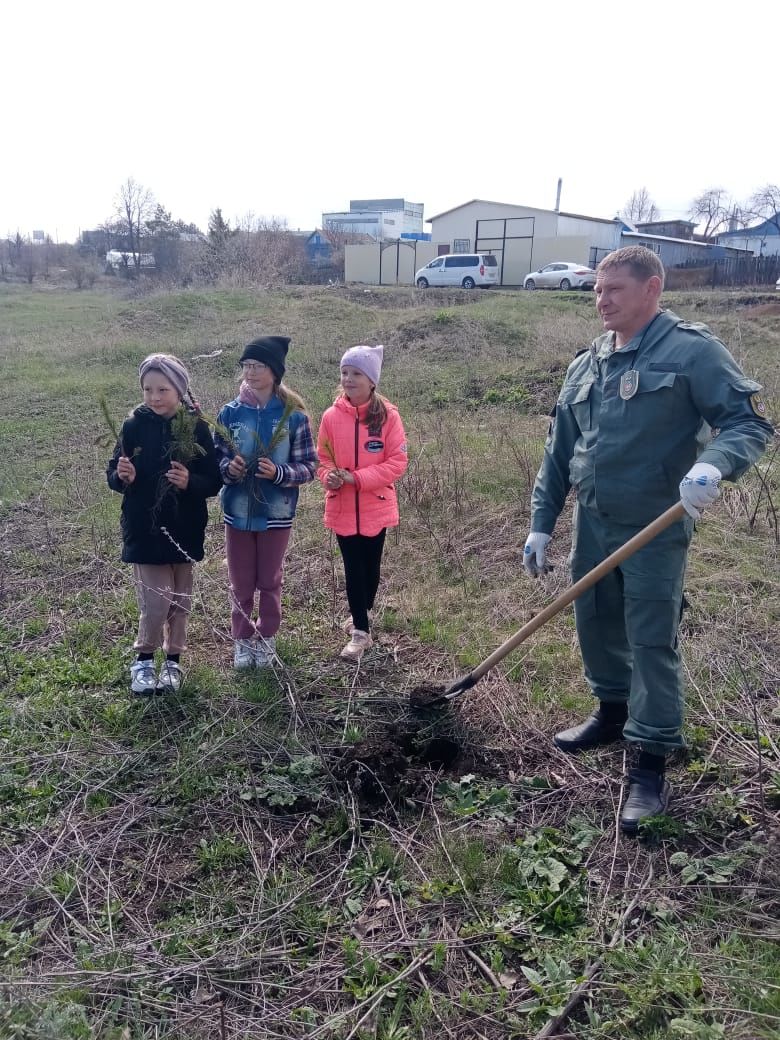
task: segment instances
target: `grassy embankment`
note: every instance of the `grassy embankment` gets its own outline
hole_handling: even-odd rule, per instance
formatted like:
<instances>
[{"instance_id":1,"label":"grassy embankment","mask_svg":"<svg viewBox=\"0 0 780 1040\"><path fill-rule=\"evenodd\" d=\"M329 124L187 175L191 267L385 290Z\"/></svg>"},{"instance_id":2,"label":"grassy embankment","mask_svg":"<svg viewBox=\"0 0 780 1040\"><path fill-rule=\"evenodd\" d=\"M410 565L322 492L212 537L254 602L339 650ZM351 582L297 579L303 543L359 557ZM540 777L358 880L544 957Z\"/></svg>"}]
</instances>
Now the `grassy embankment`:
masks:
<instances>
[{"instance_id":1,"label":"grassy embankment","mask_svg":"<svg viewBox=\"0 0 780 1040\"><path fill-rule=\"evenodd\" d=\"M0 289L0 525L0 826L3 832L0 908L0 1036L76 1038L325 1037L545 1037L573 994L580 998L556 1034L588 1038L774 1038L780 1028L777 813L780 796L777 695L777 469L768 462L724 496L695 536L688 586L690 605L682 631L689 687L688 752L670 770L676 794L672 818L637 842L616 837L625 747L568 759L551 748L549 734L588 708L570 611L551 623L448 712L421 725L408 715L406 695L419 681L446 681L476 663L564 586L569 521L563 516L553 546L554 574L532 586L519 568L531 487L551 406L568 360L597 330L590 296L335 289L127 296L117 292L30 291ZM237 353L249 337L275 330L293 335L288 375L318 416L331 399L342 349L358 341L386 343L383 389L400 407L410 434L410 468L401 488L402 527L388 539L376 648L357 671L338 662L344 604L339 562L322 526L319 488L304 491L287 572L279 675L238 678L232 673L221 527L215 506L190 631L187 683L178 697L139 702L126 691L136 607L127 569L119 563L118 498L106 489L98 398L105 394L118 420L138 399L135 366L151 350L171 351L190 361L198 396L211 413L233 394ZM669 303L686 316L708 321L766 387L772 413L778 415L778 321L769 298L681 294ZM458 755L443 771L432 746Z\"/></svg>"}]
</instances>

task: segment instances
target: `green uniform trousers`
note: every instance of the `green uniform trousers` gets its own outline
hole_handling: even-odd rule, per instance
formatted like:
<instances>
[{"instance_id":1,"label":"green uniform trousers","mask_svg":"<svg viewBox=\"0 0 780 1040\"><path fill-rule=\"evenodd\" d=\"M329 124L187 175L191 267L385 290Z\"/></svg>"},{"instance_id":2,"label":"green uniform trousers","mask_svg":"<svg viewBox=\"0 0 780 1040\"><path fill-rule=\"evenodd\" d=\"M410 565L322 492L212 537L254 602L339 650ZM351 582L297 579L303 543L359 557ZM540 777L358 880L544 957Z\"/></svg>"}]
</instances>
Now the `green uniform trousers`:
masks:
<instances>
[{"instance_id":1,"label":"green uniform trousers","mask_svg":"<svg viewBox=\"0 0 780 1040\"><path fill-rule=\"evenodd\" d=\"M693 521L687 517L668 528L575 601L575 618L586 678L595 696L604 701L628 701L628 719L623 732L625 739L638 743L650 753L662 755L685 745L681 733L684 710L682 675L677 635L681 614L686 557L693 531ZM577 504L575 512L575 534L571 560L573 582L581 578L642 528L617 523L597 511Z\"/></svg>"}]
</instances>

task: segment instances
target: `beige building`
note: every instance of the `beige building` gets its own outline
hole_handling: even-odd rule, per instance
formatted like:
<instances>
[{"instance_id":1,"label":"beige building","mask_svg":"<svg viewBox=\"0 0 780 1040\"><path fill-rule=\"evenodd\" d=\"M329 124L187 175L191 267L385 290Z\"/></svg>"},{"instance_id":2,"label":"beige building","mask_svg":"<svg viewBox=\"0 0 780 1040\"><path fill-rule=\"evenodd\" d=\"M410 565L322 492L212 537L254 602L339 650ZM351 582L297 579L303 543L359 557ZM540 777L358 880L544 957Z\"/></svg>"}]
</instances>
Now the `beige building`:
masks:
<instances>
[{"instance_id":1,"label":"beige building","mask_svg":"<svg viewBox=\"0 0 780 1040\"><path fill-rule=\"evenodd\" d=\"M555 261L569 261L593 267L608 253L620 246L622 226L621 220L596 218L552 210L475 199L431 218L432 240L437 252L487 252L497 256L500 274L499 285L520 286L527 274Z\"/></svg>"}]
</instances>

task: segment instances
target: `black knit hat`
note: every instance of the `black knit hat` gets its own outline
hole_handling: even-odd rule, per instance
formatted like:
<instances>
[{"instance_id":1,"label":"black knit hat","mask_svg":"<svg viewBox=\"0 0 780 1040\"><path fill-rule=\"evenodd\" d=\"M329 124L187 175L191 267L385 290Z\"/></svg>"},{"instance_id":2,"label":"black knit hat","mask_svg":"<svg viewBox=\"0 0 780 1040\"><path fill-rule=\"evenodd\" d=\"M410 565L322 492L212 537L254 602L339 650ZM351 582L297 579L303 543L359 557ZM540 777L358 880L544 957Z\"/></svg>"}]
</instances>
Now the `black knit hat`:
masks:
<instances>
[{"instance_id":1,"label":"black knit hat","mask_svg":"<svg viewBox=\"0 0 780 1040\"><path fill-rule=\"evenodd\" d=\"M291 338L282 336L265 336L254 340L246 346L241 356L239 363L250 360L261 361L270 367L279 382L285 374L285 361Z\"/></svg>"}]
</instances>

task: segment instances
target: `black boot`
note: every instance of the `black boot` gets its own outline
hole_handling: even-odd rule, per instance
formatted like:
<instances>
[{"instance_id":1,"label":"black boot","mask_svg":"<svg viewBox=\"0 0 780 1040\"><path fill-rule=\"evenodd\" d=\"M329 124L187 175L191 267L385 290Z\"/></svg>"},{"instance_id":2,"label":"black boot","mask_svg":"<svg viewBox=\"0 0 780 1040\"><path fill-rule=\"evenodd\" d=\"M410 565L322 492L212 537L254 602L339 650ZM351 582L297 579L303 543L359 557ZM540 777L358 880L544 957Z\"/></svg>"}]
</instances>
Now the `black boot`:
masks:
<instances>
[{"instance_id":1,"label":"black boot","mask_svg":"<svg viewBox=\"0 0 780 1040\"><path fill-rule=\"evenodd\" d=\"M556 734L553 739L555 744L560 750L569 753L612 743L620 740L627 716L627 708L620 704L614 705L606 709L604 705L598 708L585 722Z\"/></svg>"},{"instance_id":2,"label":"black boot","mask_svg":"<svg viewBox=\"0 0 780 1040\"><path fill-rule=\"evenodd\" d=\"M635 768L628 772L629 792L621 816L620 826L624 833L633 835L638 832L640 822L648 817L665 814L670 800L671 788L663 773L649 769Z\"/></svg>"}]
</instances>

